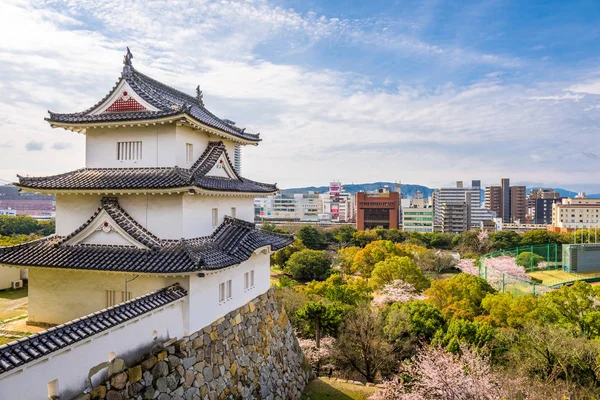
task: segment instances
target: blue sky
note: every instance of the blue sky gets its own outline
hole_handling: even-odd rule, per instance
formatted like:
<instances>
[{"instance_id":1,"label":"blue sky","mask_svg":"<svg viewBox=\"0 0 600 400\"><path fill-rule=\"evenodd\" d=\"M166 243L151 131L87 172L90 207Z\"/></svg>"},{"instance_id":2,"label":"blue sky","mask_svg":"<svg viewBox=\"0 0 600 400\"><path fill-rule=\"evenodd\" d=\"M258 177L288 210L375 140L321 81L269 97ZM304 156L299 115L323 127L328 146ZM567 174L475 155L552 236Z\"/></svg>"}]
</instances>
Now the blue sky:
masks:
<instances>
[{"instance_id":1,"label":"blue sky","mask_svg":"<svg viewBox=\"0 0 600 400\"><path fill-rule=\"evenodd\" d=\"M600 192L600 1L265 1L158 0L151 2L10 0L0 5L0 178L13 180L16 173L34 175L54 174L84 166L83 136L49 128L43 120L47 110L66 112L83 110L104 95L118 78L125 46L132 48L135 68L191 94L198 83L203 87L207 107L218 115L232 120L265 138L259 147L244 150L244 174L253 179L278 183L282 187L325 184L333 179L354 183L385 180L424 184L432 187L449 185L456 180L480 179L486 184L496 184L504 176L517 183Z\"/></svg>"}]
</instances>

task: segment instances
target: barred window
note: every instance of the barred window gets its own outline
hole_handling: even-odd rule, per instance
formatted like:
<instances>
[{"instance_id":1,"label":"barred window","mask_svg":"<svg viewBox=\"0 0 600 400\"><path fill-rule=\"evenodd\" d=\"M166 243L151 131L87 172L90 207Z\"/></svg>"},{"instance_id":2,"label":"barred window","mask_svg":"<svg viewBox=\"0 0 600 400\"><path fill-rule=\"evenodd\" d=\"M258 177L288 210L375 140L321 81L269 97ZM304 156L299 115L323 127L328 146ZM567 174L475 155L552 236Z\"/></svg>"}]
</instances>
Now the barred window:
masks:
<instances>
[{"instance_id":1,"label":"barred window","mask_svg":"<svg viewBox=\"0 0 600 400\"><path fill-rule=\"evenodd\" d=\"M142 141L131 141L129 142L117 142L117 160L142 160Z\"/></svg>"}]
</instances>

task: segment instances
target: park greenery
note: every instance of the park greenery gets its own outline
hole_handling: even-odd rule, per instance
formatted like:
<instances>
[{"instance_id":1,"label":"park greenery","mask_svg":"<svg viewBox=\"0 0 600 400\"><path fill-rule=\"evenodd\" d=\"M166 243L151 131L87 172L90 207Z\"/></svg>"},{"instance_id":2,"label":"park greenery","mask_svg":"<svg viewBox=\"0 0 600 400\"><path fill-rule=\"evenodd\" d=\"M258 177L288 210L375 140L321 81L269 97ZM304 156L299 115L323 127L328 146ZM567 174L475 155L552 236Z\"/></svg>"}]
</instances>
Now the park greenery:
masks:
<instances>
[{"instance_id":1,"label":"park greenery","mask_svg":"<svg viewBox=\"0 0 600 400\"><path fill-rule=\"evenodd\" d=\"M471 258L471 263L487 252L527 245L570 242L566 236L543 231L520 234L512 232L483 233L474 231L452 236L440 233L416 234L390 230L357 231L347 226L325 230L311 226L298 229L294 245L273 254L272 261L284 271L277 294L315 371L365 382L384 382L384 387L373 399L595 399L600 391L600 287L580 282L541 295L500 293L478 276L459 272L464 259ZM516 263L529 266L540 262L534 253L524 252ZM463 257L459 263L456 252ZM310 240L308 246L301 238Z\"/></svg>"},{"instance_id":2,"label":"park greenery","mask_svg":"<svg viewBox=\"0 0 600 400\"><path fill-rule=\"evenodd\" d=\"M16 245L41 238L41 237L50 235L55 232L55 220L43 221L38 221L29 216L24 215L14 216L6 216L0 215L0 247Z\"/></svg>"}]
</instances>

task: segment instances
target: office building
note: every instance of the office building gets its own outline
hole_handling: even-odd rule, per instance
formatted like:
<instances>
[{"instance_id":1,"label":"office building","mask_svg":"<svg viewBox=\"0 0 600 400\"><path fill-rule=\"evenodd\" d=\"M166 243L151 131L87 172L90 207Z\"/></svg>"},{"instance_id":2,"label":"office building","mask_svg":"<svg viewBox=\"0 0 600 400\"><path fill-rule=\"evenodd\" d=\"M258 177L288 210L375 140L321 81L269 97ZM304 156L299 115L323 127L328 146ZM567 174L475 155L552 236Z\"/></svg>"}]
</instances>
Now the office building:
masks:
<instances>
[{"instance_id":1,"label":"office building","mask_svg":"<svg viewBox=\"0 0 600 400\"><path fill-rule=\"evenodd\" d=\"M470 188L464 186L463 181L457 181L456 187L448 187L436 189L433 194L434 220L434 226L439 230L443 230L442 226L443 214L443 204L460 204L464 203L469 195L469 220L466 230L473 229L480 229L485 221L492 221L496 214L483 208L481 200L481 180L472 180ZM450 208L445 212L450 213Z\"/></svg>"},{"instance_id":2,"label":"office building","mask_svg":"<svg viewBox=\"0 0 600 400\"><path fill-rule=\"evenodd\" d=\"M600 199L596 199L581 197L579 198L564 198L561 203L556 203L552 204L552 227L558 230L564 229L564 230L596 228L600 228Z\"/></svg>"},{"instance_id":3,"label":"office building","mask_svg":"<svg viewBox=\"0 0 600 400\"><path fill-rule=\"evenodd\" d=\"M356 206L357 210L356 223L356 229L361 230L377 228L398 229L399 223L400 193L390 191L389 187L383 187L374 192L358 192L356 195Z\"/></svg>"},{"instance_id":4,"label":"office building","mask_svg":"<svg viewBox=\"0 0 600 400\"><path fill-rule=\"evenodd\" d=\"M433 232L434 208L430 205L426 204L421 191L417 190L413 199L412 202L408 199L401 199L402 207L402 230L410 232Z\"/></svg>"}]
</instances>

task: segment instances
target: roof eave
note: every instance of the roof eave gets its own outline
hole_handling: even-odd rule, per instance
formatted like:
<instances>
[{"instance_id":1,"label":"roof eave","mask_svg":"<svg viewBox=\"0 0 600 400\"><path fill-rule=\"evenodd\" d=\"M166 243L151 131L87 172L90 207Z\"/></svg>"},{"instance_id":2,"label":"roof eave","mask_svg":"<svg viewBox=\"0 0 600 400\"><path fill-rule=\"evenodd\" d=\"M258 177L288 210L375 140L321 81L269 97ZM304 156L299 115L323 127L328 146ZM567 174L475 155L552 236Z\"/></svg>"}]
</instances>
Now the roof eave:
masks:
<instances>
[{"instance_id":1,"label":"roof eave","mask_svg":"<svg viewBox=\"0 0 600 400\"><path fill-rule=\"evenodd\" d=\"M243 138L222 130L208 126L187 113L179 113L172 115L158 118L141 120L108 121L83 123L71 123L53 120L50 118L45 118L52 128L61 128L78 133L87 134L87 129L102 128L112 128L134 126L140 126L138 127L157 125L182 121L188 123L191 127L240 144L247 145L257 145L263 140L259 138L255 140Z\"/></svg>"},{"instance_id":2,"label":"roof eave","mask_svg":"<svg viewBox=\"0 0 600 400\"><path fill-rule=\"evenodd\" d=\"M171 188L145 189L57 189L37 188L24 186L19 183L13 184L23 191L35 193L50 194L85 195L121 195L128 194L132 195L149 194L161 195L182 194L188 193L193 194L203 194L213 196L236 196L243 197L247 196L256 197L260 197L272 195L277 193L279 189L267 192L245 192L223 191L215 191L203 189L197 186L188 186ZM192 189L195 193L190 193Z\"/></svg>"}]
</instances>

